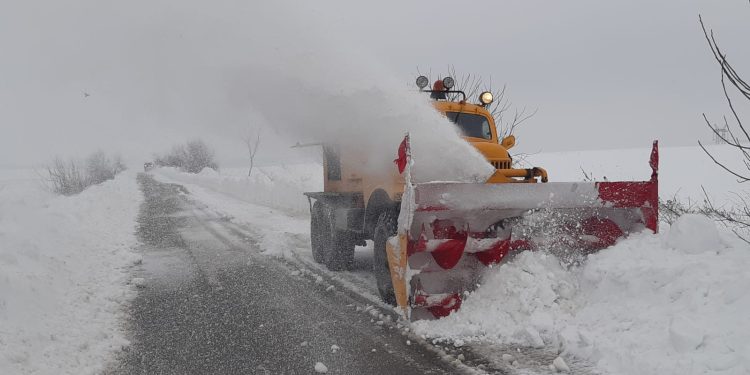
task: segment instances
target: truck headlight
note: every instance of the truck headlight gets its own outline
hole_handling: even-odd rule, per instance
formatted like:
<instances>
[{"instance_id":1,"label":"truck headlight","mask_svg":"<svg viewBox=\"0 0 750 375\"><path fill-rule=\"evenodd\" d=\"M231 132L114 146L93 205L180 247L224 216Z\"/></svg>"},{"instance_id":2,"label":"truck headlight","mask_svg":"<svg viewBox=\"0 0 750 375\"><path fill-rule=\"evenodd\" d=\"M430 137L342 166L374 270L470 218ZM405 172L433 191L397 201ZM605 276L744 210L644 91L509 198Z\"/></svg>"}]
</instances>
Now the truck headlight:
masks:
<instances>
[{"instance_id":1,"label":"truck headlight","mask_svg":"<svg viewBox=\"0 0 750 375\"><path fill-rule=\"evenodd\" d=\"M453 87L455 83L453 78L448 76L443 79L443 84L445 88L449 90Z\"/></svg>"},{"instance_id":2,"label":"truck headlight","mask_svg":"<svg viewBox=\"0 0 750 375\"><path fill-rule=\"evenodd\" d=\"M483 92L482 92L479 97L480 102L484 105L488 105L493 102L493 95L491 92L487 91Z\"/></svg>"},{"instance_id":3,"label":"truck headlight","mask_svg":"<svg viewBox=\"0 0 750 375\"><path fill-rule=\"evenodd\" d=\"M429 81L427 77L425 76L418 76L416 80L416 84L420 90L425 88L429 83Z\"/></svg>"}]
</instances>

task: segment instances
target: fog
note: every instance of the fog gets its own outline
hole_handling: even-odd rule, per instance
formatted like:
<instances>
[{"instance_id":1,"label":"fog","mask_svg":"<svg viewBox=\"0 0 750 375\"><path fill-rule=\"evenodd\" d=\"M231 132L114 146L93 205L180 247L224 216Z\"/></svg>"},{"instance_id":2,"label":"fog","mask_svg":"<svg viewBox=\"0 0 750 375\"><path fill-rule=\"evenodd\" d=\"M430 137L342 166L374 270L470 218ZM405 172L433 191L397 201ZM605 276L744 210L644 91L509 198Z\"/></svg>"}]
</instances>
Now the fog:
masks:
<instances>
[{"instance_id":1,"label":"fog","mask_svg":"<svg viewBox=\"0 0 750 375\"><path fill-rule=\"evenodd\" d=\"M538 112L518 130L519 150L528 152L649 146L650 140L658 138L666 145L689 145L711 137L700 116L703 111L717 119L727 111L722 101L719 74L701 34L696 16L701 12L740 72L750 61L744 40L749 30L750 5L743 1L635 1L621 2L575 1L555 3L535 1L488 2L464 7L453 2L407 3L382 1L366 4L345 2L256 4L242 1L135 1L125 2L73 0L66 2L4 2L0 7L0 166L34 166L57 156L82 156L97 149L119 153L134 164L187 139L202 138L215 147L221 164L241 164L246 157L242 137L260 131L263 141L257 158L261 164L315 157L311 150L289 149L292 144L334 137L358 138L373 149L385 147L406 130L434 137L429 142L451 148L451 132L430 132L429 124L441 122L412 91L417 70L441 77L452 64L459 73L480 74L496 86L507 84L509 97L515 106ZM395 154L397 142L387 151Z\"/></svg>"}]
</instances>

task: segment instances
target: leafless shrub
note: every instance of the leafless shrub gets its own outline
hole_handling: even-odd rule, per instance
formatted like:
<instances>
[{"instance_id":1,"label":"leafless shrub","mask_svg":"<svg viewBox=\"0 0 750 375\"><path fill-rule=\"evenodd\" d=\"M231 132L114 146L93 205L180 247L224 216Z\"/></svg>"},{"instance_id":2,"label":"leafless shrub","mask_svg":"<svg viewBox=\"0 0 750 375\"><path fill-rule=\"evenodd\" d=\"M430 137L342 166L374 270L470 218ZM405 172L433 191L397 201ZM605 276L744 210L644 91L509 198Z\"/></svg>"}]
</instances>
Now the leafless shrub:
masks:
<instances>
[{"instance_id":1,"label":"leafless shrub","mask_svg":"<svg viewBox=\"0 0 750 375\"><path fill-rule=\"evenodd\" d=\"M538 152L530 153L521 152L519 153L514 153L512 159L512 164L514 168L526 168L529 164L528 159L534 155L538 154Z\"/></svg>"},{"instance_id":2,"label":"leafless shrub","mask_svg":"<svg viewBox=\"0 0 750 375\"><path fill-rule=\"evenodd\" d=\"M748 194L735 194L733 201L729 208L721 206L717 206L709 199L704 189L705 202L704 205L704 210L708 212L707 216L709 216L729 229L738 237L744 241L750 244L750 206L748 206Z\"/></svg>"},{"instance_id":3,"label":"leafless shrub","mask_svg":"<svg viewBox=\"0 0 750 375\"><path fill-rule=\"evenodd\" d=\"M97 151L89 156L86 160L86 178L89 184L98 184L113 178L119 173L125 170L126 168L120 157L116 155L112 158L108 157L103 151Z\"/></svg>"},{"instance_id":4,"label":"leafless shrub","mask_svg":"<svg viewBox=\"0 0 750 375\"><path fill-rule=\"evenodd\" d=\"M174 167L178 168L185 172L192 173L199 173L205 168L210 168L218 171L218 164L214 161L215 153L206 143L201 140L195 140L182 144L173 146L170 152L162 156L156 156L155 161L156 165Z\"/></svg>"},{"instance_id":5,"label":"leafless shrub","mask_svg":"<svg viewBox=\"0 0 750 375\"><path fill-rule=\"evenodd\" d=\"M80 193L88 187L112 179L119 173L127 169L119 156L109 157L102 151L97 151L89 156L83 163L75 159L71 159L66 161L59 157L55 158L51 164L46 167L46 174L44 178L50 190L55 193L68 196Z\"/></svg>"},{"instance_id":6,"label":"leafless shrub","mask_svg":"<svg viewBox=\"0 0 750 375\"><path fill-rule=\"evenodd\" d=\"M244 142L247 148L249 156L249 163L248 176L250 176L252 172L254 165L254 160L257 152L259 148L261 138L260 130L255 135L255 140L250 134L244 138Z\"/></svg>"},{"instance_id":7,"label":"leafless shrub","mask_svg":"<svg viewBox=\"0 0 750 375\"><path fill-rule=\"evenodd\" d=\"M51 191L55 193L68 196L80 193L87 187L87 181L78 163L74 160L65 161L59 157L54 159L52 163L46 169L47 174L46 181Z\"/></svg>"},{"instance_id":8,"label":"leafless shrub","mask_svg":"<svg viewBox=\"0 0 750 375\"><path fill-rule=\"evenodd\" d=\"M671 225L673 223L680 217L686 214L702 214L707 216L711 216L710 212L707 211L704 202L695 202L689 199L682 200L677 197L677 194L668 199L659 198L659 218L661 222Z\"/></svg>"},{"instance_id":9,"label":"leafless shrub","mask_svg":"<svg viewBox=\"0 0 750 375\"><path fill-rule=\"evenodd\" d=\"M590 182L594 182L598 181L597 177L592 173L594 172L588 172L581 167L579 166L583 175L583 181ZM602 181L608 181L607 177L606 176L602 176Z\"/></svg>"}]
</instances>

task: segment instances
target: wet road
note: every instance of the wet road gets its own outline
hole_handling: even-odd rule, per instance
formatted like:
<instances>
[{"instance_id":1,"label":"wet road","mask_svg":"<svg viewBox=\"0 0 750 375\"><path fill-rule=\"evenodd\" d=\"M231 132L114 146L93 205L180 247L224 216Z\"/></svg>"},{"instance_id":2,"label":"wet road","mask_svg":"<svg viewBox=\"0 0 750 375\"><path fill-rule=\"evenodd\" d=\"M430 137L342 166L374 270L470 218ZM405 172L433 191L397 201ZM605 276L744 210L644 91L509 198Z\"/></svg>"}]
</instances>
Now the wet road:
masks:
<instances>
[{"instance_id":1,"label":"wet road","mask_svg":"<svg viewBox=\"0 0 750 375\"><path fill-rule=\"evenodd\" d=\"M132 344L108 372L112 374L312 374L317 361L326 365L330 374L436 374L459 373L459 369L441 360L433 348L408 342L396 324L377 324L383 317L373 316L362 309L363 303L347 293L326 285L320 277L298 272L288 262L261 255L251 236L235 231L226 219L212 213L191 200L187 191L179 185L159 183L147 175L140 175L139 179L145 198L139 219L143 259L140 275L145 281L130 309L129 331Z\"/></svg>"}]
</instances>

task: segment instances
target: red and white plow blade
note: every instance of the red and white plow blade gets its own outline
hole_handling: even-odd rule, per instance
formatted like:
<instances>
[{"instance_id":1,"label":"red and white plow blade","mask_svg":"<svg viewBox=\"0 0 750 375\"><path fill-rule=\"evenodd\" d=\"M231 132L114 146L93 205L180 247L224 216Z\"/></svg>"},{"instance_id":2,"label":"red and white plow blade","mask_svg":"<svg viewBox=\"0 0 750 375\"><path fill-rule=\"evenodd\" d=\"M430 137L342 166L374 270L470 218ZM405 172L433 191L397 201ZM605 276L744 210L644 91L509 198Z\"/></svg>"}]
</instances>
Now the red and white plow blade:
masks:
<instances>
[{"instance_id":1,"label":"red and white plow blade","mask_svg":"<svg viewBox=\"0 0 750 375\"><path fill-rule=\"evenodd\" d=\"M648 229L656 232L658 223L658 149L655 141L651 157L652 175L650 181L628 182L570 182L490 184L451 182L438 182L411 184L407 162L405 192L401 207L397 237L392 238L387 247L389 261L397 302L411 320L443 317L458 309L466 292L472 291L479 282L485 269L500 262L512 251L539 249L584 254L613 245L618 239L632 232Z\"/></svg>"}]
</instances>

